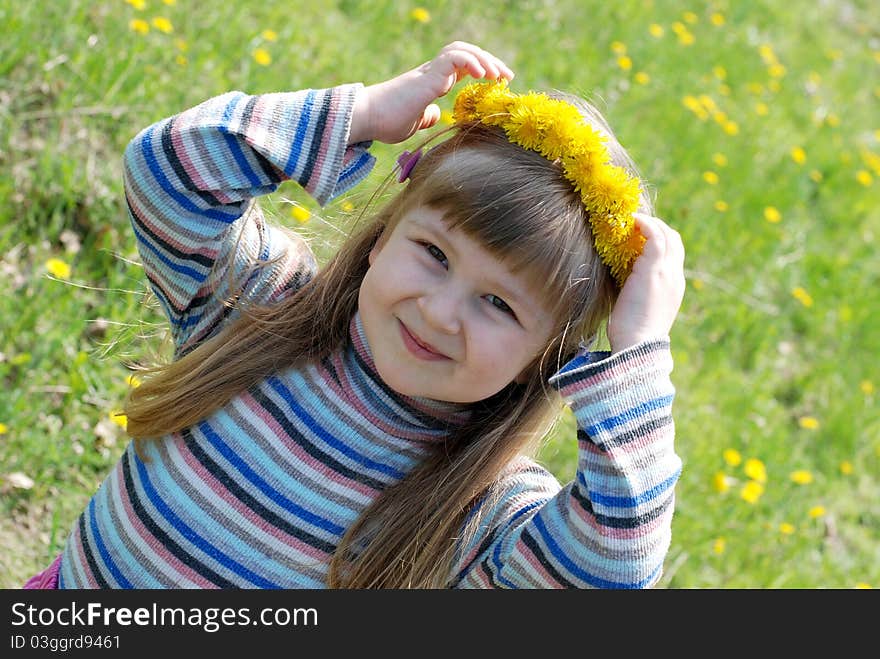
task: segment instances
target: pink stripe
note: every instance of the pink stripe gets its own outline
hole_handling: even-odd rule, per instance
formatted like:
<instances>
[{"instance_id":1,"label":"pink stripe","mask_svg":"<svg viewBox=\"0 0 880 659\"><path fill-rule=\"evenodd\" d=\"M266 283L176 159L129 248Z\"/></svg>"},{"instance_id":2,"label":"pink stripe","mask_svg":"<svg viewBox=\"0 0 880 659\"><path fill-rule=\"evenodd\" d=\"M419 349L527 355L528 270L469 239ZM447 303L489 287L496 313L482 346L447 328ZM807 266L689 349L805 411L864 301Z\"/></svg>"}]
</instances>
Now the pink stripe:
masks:
<instances>
[{"instance_id":1,"label":"pink stripe","mask_svg":"<svg viewBox=\"0 0 880 659\"><path fill-rule=\"evenodd\" d=\"M550 575L537 557L521 538L515 546L515 552L529 564L533 569L536 576L541 576L546 584L556 585L557 586L561 585L557 580ZM533 537L536 542L538 541Z\"/></svg>"},{"instance_id":2,"label":"pink stripe","mask_svg":"<svg viewBox=\"0 0 880 659\"><path fill-rule=\"evenodd\" d=\"M340 119L338 112L339 103L337 97L328 91L330 98L330 105L324 126L324 130L322 134L322 139L317 152L311 176L305 187L308 192L314 192L324 181L326 177L325 168L325 163L330 147L331 141L335 142L339 140L339 136L335 135L335 128ZM315 128L310 126L313 136ZM319 113L315 113L316 119Z\"/></svg>"},{"instance_id":3,"label":"pink stripe","mask_svg":"<svg viewBox=\"0 0 880 659\"><path fill-rule=\"evenodd\" d=\"M76 524L74 530L74 546L76 554L76 558L87 580L87 587L93 589L98 589L100 586L91 569L85 554L82 535L80 531L80 525Z\"/></svg>"}]
</instances>

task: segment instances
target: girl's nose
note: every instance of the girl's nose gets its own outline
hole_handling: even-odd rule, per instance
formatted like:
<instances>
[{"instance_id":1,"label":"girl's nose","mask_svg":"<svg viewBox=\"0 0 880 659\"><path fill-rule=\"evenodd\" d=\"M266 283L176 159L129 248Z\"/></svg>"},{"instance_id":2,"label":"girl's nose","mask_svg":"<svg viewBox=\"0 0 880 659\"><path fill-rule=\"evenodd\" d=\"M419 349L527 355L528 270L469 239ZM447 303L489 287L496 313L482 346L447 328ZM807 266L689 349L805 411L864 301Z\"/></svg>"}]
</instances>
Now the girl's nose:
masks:
<instances>
[{"instance_id":1,"label":"girl's nose","mask_svg":"<svg viewBox=\"0 0 880 659\"><path fill-rule=\"evenodd\" d=\"M448 287L442 287L418 297L417 303L425 320L433 328L443 333L452 334L459 332L461 325L460 316L462 303L460 296Z\"/></svg>"}]
</instances>

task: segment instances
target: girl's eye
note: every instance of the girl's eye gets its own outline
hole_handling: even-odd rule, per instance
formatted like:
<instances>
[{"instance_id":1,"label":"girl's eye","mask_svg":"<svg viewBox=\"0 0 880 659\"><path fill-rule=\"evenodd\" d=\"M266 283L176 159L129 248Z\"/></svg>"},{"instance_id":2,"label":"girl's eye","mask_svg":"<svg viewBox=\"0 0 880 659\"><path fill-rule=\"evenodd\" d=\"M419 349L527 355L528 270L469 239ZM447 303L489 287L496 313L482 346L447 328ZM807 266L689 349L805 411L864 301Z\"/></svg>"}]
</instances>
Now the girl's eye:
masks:
<instances>
[{"instance_id":1,"label":"girl's eye","mask_svg":"<svg viewBox=\"0 0 880 659\"><path fill-rule=\"evenodd\" d=\"M425 248L431 256L441 263L445 266L449 263L444 253L435 245L429 243L425 245Z\"/></svg>"},{"instance_id":2,"label":"girl's eye","mask_svg":"<svg viewBox=\"0 0 880 659\"><path fill-rule=\"evenodd\" d=\"M490 294L486 297L490 304L491 304L500 310L506 313L513 315L512 309L499 297L493 294Z\"/></svg>"}]
</instances>

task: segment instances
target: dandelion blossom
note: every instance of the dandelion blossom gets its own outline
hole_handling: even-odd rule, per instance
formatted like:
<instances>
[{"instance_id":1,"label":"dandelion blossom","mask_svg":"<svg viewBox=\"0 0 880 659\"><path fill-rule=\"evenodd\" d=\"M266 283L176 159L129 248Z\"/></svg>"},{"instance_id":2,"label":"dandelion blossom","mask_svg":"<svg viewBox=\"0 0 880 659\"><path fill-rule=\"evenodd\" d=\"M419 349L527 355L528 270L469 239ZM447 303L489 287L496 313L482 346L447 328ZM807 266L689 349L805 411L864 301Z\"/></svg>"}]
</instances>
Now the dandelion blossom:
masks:
<instances>
[{"instance_id":1,"label":"dandelion blossom","mask_svg":"<svg viewBox=\"0 0 880 659\"><path fill-rule=\"evenodd\" d=\"M873 182L873 178L870 173L866 170L859 170L856 175L856 180L862 185L866 187L870 186Z\"/></svg>"},{"instance_id":2,"label":"dandelion blossom","mask_svg":"<svg viewBox=\"0 0 880 659\"><path fill-rule=\"evenodd\" d=\"M726 546L726 539L723 537L719 537L714 540L712 545L712 549L714 553L719 555L725 552Z\"/></svg>"},{"instance_id":3,"label":"dandelion blossom","mask_svg":"<svg viewBox=\"0 0 880 659\"><path fill-rule=\"evenodd\" d=\"M717 200L714 204L715 209L720 212L726 212L729 208L729 204L725 201L721 200Z\"/></svg>"},{"instance_id":4,"label":"dandelion blossom","mask_svg":"<svg viewBox=\"0 0 880 659\"><path fill-rule=\"evenodd\" d=\"M644 85L648 84L650 81L650 75L643 71L640 71L635 74L634 79L637 84Z\"/></svg>"},{"instance_id":5,"label":"dandelion blossom","mask_svg":"<svg viewBox=\"0 0 880 659\"><path fill-rule=\"evenodd\" d=\"M756 504L764 492L764 486L758 481L753 480L746 483L740 491L740 498L751 504Z\"/></svg>"},{"instance_id":6,"label":"dandelion blossom","mask_svg":"<svg viewBox=\"0 0 880 659\"><path fill-rule=\"evenodd\" d=\"M763 462L756 458L749 458L744 465L744 473L752 479L761 483L767 482L767 475L766 468Z\"/></svg>"},{"instance_id":7,"label":"dandelion blossom","mask_svg":"<svg viewBox=\"0 0 880 659\"><path fill-rule=\"evenodd\" d=\"M298 205L294 205L291 209L290 213L293 218L302 223L306 222L310 219L311 215L310 211L303 207Z\"/></svg>"},{"instance_id":8,"label":"dandelion blossom","mask_svg":"<svg viewBox=\"0 0 880 659\"><path fill-rule=\"evenodd\" d=\"M0 435L5 435L8 431L8 427L5 423L0 423Z\"/></svg>"},{"instance_id":9,"label":"dandelion blossom","mask_svg":"<svg viewBox=\"0 0 880 659\"><path fill-rule=\"evenodd\" d=\"M810 484L813 480L813 476L811 472L806 470L797 470L792 472L791 472L789 476L792 482L797 484L802 485Z\"/></svg>"},{"instance_id":10,"label":"dandelion blossom","mask_svg":"<svg viewBox=\"0 0 880 659\"><path fill-rule=\"evenodd\" d=\"M660 38L664 35L665 31L661 25L654 23L649 26L649 33L652 37L656 38Z\"/></svg>"},{"instance_id":11,"label":"dandelion blossom","mask_svg":"<svg viewBox=\"0 0 880 659\"><path fill-rule=\"evenodd\" d=\"M796 146L791 150L790 154L793 161L798 164L803 164L806 160L806 154L803 148Z\"/></svg>"},{"instance_id":12,"label":"dandelion blossom","mask_svg":"<svg viewBox=\"0 0 880 659\"><path fill-rule=\"evenodd\" d=\"M627 71L632 68L632 59L628 56L624 55L624 56L619 57L617 61L618 65L622 70Z\"/></svg>"},{"instance_id":13,"label":"dandelion blossom","mask_svg":"<svg viewBox=\"0 0 880 659\"><path fill-rule=\"evenodd\" d=\"M159 16L152 19L152 25L158 30L164 33L168 34L173 32L173 26L170 20L165 17Z\"/></svg>"},{"instance_id":14,"label":"dandelion blossom","mask_svg":"<svg viewBox=\"0 0 880 659\"><path fill-rule=\"evenodd\" d=\"M768 222L773 223L778 223L781 221L782 217L778 209L772 206L769 206L764 209L764 217Z\"/></svg>"},{"instance_id":15,"label":"dandelion blossom","mask_svg":"<svg viewBox=\"0 0 880 659\"><path fill-rule=\"evenodd\" d=\"M812 506L808 511L808 516L812 519L816 519L822 517L826 515L826 511L825 507L820 505Z\"/></svg>"},{"instance_id":16,"label":"dandelion blossom","mask_svg":"<svg viewBox=\"0 0 880 659\"><path fill-rule=\"evenodd\" d=\"M872 381L868 380L862 380L859 385L861 390L863 394L867 395L871 395L875 389Z\"/></svg>"},{"instance_id":17,"label":"dandelion blossom","mask_svg":"<svg viewBox=\"0 0 880 659\"><path fill-rule=\"evenodd\" d=\"M69 279L71 272L70 266L65 262L56 258L51 258L45 262L45 269L53 276L59 279Z\"/></svg>"},{"instance_id":18,"label":"dandelion blossom","mask_svg":"<svg viewBox=\"0 0 880 659\"><path fill-rule=\"evenodd\" d=\"M731 479L725 474L719 471L714 474L712 482L714 490L719 493L725 493L730 489Z\"/></svg>"},{"instance_id":19,"label":"dandelion blossom","mask_svg":"<svg viewBox=\"0 0 880 659\"><path fill-rule=\"evenodd\" d=\"M814 303L813 299L805 289L801 287L796 287L791 292L792 296L800 302L806 307L811 307Z\"/></svg>"},{"instance_id":20,"label":"dandelion blossom","mask_svg":"<svg viewBox=\"0 0 880 659\"><path fill-rule=\"evenodd\" d=\"M811 430L815 430L819 428L820 424L819 420L814 417L810 416L803 416L798 419L798 423L801 428Z\"/></svg>"},{"instance_id":21,"label":"dandelion blossom","mask_svg":"<svg viewBox=\"0 0 880 659\"><path fill-rule=\"evenodd\" d=\"M725 17L720 13L717 12L710 15L710 21L714 26L719 27L725 24Z\"/></svg>"},{"instance_id":22,"label":"dandelion blossom","mask_svg":"<svg viewBox=\"0 0 880 659\"><path fill-rule=\"evenodd\" d=\"M271 29L267 29L262 31L261 36L265 41L273 42L277 41L278 37L277 32Z\"/></svg>"},{"instance_id":23,"label":"dandelion blossom","mask_svg":"<svg viewBox=\"0 0 880 659\"><path fill-rule=\"evenodd\" d=\"M430 22L431 18L430 14L424 7L418 7L413 9L410 13L410 17L414 20L420 23L426 23Z\"/></svg>"},{"instance_id":24,"label":"dandelion blossom","mask_svg":"<svg viewBox=\"0 0 880 659\"><path fill-rule=\"evenodd\" d=\"M139 19L134 19L129 22L129 28L134 31L140 34L147 34L149 31L149 24L145 20Z\"/></svg>"},{"instance_id":25,"label":"dandelion blossom","mask_svg":"<svg viewBox=\"0 0 880 659\"><path fill-rule=\"evenodd\" d=\"M711 171L705 171L702 175L703 180L710 185L717 185L719 181L719 177L715 172Z\"/></svg>"},{"instance_id":26,"label":"dandelion blossom","mask_svg":"<svg viewBox=\"0 0 880 659\"><path fill-rule=\"evenodd\" d=\"M791 524L787 522L782 522L779 526L779 531L784 535L792 535L795 531L795 527Z\"/></svg>"},{"instance_id":27,"label":"dandelion blossom","mask_svg":"<svg viewBox=\"0 0 880 659\"><path fill-rule=\"evenodd\" d=\"M123 429L127 429L127 416L123 413L119 411L111 411L108 415L109 419L114 423Z\"/></svg>"},{"instance_id":28,"label":"dandelion blossom","mask_svg":"<svg viewBox=\"0 0 880 659\"><path fill-rule=\"evenodd\" d=\"M854 467L850 461L842 461L839 466L840 472L844 475L850 475L854 472Z\"/></svg>"},{"instance_id":29,"label":"dandelion blossom","mask_svg":"<svg viewBox=\"0 0 880 659\"><path fill-rule=\"evenodd\" d=\"M728 448L730 449L725 449L722 455L725 462L732 467L735 467L740 465L742 461L742 456L738 450Z\"/></svg>"},{"instance_id":30,"label":"dandelion blossom","mask_svg":"<svg viewBox=\"0 0 880 659\"><path fill-rule=\"evenodd\" d=\"M265 49L261 48L256 48L253 53L253 57L257 64L263 66L267 66L271 64L272 60L271 54Z\"/></svg>"}]
</instances>

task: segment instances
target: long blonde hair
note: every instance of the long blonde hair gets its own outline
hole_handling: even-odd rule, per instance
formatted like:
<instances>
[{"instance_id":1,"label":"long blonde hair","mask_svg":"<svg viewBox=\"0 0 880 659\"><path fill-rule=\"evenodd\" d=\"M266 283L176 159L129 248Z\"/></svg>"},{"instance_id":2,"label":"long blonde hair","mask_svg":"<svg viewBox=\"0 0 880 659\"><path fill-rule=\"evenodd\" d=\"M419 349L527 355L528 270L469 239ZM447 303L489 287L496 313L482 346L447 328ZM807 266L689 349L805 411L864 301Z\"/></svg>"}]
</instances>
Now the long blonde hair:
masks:
<instances>
[{"instance_id":1,"label":"long blonde hair","mask_svg":"<svg viewBox=\"0 0 880 659\"><path fill-rule=\"evenodd\" d=\"M513 270L525 272L533 282L541 282L547 307L555 324L549 345L530 367L527 382L510 384L490 398L471 405L471 417L400 481L386 488L345 532L330 562L327 586L349 588L440 588L448 586L458 550L474 537L482 520L479 511L492 508L479 502L500 495L494 490L500 473L519 455L532 455L558 415L560 399L546 384L549 377L574 355L580 344L599 333L618 292L611 275L595 254L583 205L555 163L510 143L499 129L478 125L456 127L452 137L431 148L420 160L403 190L345 243L323 269L293 295L270 307L244 307L239 318L177 360L158 367L127 399L128 432L137 442L175 432L198 422L265 377L289 367L320 359L347 345L350 321L357 309L358 290L369 265L368 254L384 231L391 231L400 217L413 207L426 205L443 209L445 222L474 238ZM578 106L586 118L609 136L608 146L615 163L639 175L597 110L580 100L556 93ZM650 199L644 194L641 211L652 213Z\"/></svg>"}]
</instances>

